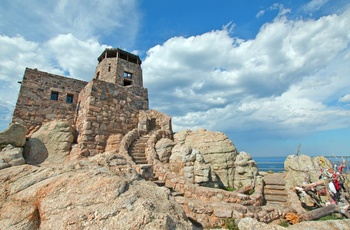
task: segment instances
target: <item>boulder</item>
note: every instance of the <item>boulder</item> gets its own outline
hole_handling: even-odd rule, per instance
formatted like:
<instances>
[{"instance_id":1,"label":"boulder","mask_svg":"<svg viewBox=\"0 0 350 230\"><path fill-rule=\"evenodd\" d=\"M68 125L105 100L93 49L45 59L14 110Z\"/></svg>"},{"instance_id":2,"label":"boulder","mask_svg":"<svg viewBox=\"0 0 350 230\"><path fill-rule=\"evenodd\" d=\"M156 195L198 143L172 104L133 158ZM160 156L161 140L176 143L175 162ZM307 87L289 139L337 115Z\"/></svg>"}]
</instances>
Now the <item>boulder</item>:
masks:
<instances>
[{"instance_id":1,"label":"boulder","mask_svg":"<svg viewBox=\"0 0 350 230\"><path fill-rule=\"evenodd\" d=\"M21 165L25 163L23 156L22 157L23 148L19 147L15 147L10 144L8 145L0 151L0 170L7 167Z\"/></svg>"},{"instance_id":2,"label":"boulder","mask_svg":"<svg viewBox=\"0 0 350 230\"><path fill-rule=\"evenodd\" d=\"M312 157L305 155L295 156L297 155L289 155L286 159L284 163L284 167L286 171L286 177L287 187L291 188L291 187L305 183L315 182L319 180L319 176L321 175L321 170L325 171L328 169L332 168L332 165L328 159L324 157Z\"/></svg>"},{"instance_id":3,"label":"boulder","mask_svg":"<svg viewBox=\"0 0 350 230\"><path fill-rule=\"evenodd\" d=\"M0 132L0 146L10 144L15 147L22 147L24 146L26 142L26 137L27 129L24 125L17 123L13 123L15 124L12 124L6 129L4 131Z\"/></svg>"},{"instance_id":4,"label":"boulder","mask_svg":"<svg viewBox=\"0 0 350 230\"><path fill-rule=\"evenodd\" d=\"M71 126L69 122L65 121L53 121L45 124L36 132L32 134L31 138L27 142L24 148L24 152L23 156L28 164L40 164L44 162L47 163L57 163L59 164L64 162L66 157L69 153L74 139L74 130Z\"/></svg>"},{"instance_id":5,"label":"boulder","mask_svg":"<svg viewBox=\"0 0 350 230\"><path fill-rule=\"evenodd\" d=\"M250 154L249 154L245 152L240 152L236 157L235 164L234 162L235 167L234 176L234 188L238 188L249 185L253 187L254 187L257 175L258 175L258 168L256 162L251 158Z\"/></svg>"},{"instance_id":6,"label":"boulder","mask_svg":"<svg viewBox=\"0 0 350 230\"><path fill-rule=\"evenodd\" d=\"M219 180L219 183L226 187L233 187L234 173L234 164L237 153L237 150L234 145L229 139L226 135L220 132L216 132L208 131L204 129L200 129L196 131L185 130L177 133L174 136L176 144L173 149L170 159L171 160L178 157L182 154L182 156L187 157L194 157L192 154L192 156L187 152L183 153L178 151L182 148L188 148L195 149L199 150L200 154L203 158L205 164L209 164L211 168L212 172L211 174Z\"/></svg>"},{"instance_id":7,"label":"boulder","mask_svg":"<svg viewBox=\"0 0 350 230\"><path fill-rule=\"evenodd\" d=\"M175 142L170 139L166 138L162 138L157 142L155 147L156 151L157 154L160 161L163 162L168 163L171 155L171 151L174 146L175 146Z\"/></svg>"},{"instance_id":8,"label":"boulder","mask_svg":"<svg viewBox=\"0 0 350 230\"><path fill-rule=\"evenodd\" d=\"M218 181L218 179L211 168L210 164L205 163L204 159L199 150L197 149L193 149L185 144L182 145L178 144L172 149L172 153L169 160L171 171L175 172L180 175L182 175L188 180L193 183L209 187L218 187L221 185Z\"/></svg>"},{"instance_id":9,"label":"boulder","mask_svg":"<svg viewBox=\"0 0 350 230\"><path fill-rule=\"evenodd\" d=\"M186 217L180 205L171 197L168 189L140 179L137 174L121 155L101 154L98 156L61 165L53 164L49 165L45 164L40 167L29 165L23 165L0 170L0 223L1 229L135 229L192 229L191 224Z\"/></svg>"}]
</instances>

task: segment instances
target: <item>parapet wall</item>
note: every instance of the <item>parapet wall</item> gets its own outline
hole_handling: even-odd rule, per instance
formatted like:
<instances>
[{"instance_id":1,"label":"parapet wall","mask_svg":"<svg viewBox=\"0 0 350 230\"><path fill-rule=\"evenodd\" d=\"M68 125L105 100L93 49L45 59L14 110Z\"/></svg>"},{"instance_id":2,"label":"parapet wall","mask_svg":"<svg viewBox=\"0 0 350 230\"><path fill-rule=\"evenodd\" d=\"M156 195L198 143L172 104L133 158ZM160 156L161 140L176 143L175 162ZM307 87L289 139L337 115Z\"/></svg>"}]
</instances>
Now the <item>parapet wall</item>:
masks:
<instances>
[{"instance_id":1,"label":"parapet wall","mask_svg":"<svg viewBox=\"0 0 350 230\"><path fill-rule=\"evenodd\" d=\"M98 153L104 152L109 138L111 135L120 134L124 135L130 131L138 127L138 118L140 110L148 110L148 94L147 89L139 87L131 86L124 87L96 79L93 79L81 92L79 96L79 110L77 111L76 124L76 128L78 132L78 143L84 144L90 152L90 155L94 155Z\"/></svg>"},{"instance_id":2,"label":"parapet wall","mask_svg":"<svg viewBox=\"0 0 350 230\"><path fill-rule=\"evenodd\" d=\"M27 127L28 133L30 133L39 128L43 123L57 119L66 120L72 123L74 118L79 92L83 89L87 82L52 74L34 69L26 68L23 79L21 83L21 87L16 105L13 116L12 123L17 122L23 124ZM51 100L51 96L52 92L57 93L57 100ZM67 103L67 94L71 97L72 101Z\"/></svg>"}]
</instances>

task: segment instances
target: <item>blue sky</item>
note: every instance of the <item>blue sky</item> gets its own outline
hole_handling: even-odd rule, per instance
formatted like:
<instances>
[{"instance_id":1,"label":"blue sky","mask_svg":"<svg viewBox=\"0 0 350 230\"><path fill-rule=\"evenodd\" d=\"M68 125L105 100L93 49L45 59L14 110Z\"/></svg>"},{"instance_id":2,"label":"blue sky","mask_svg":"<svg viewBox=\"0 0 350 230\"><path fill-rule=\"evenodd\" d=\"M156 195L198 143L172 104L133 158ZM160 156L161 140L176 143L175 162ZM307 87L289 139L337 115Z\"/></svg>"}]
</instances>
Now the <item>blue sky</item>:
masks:
<instances>
[{"instance_id":1,"label":"blue sky","mask_svg":"<svg viewBox=\"0 0 350 230\"><path fill-rule=\"evenodd\" d=\"M174 131L203 128L223 132L231 139L239 151L246 151L253 156L285 156L295 153L301 144L301 153L312 155L349 155L350 151L350 76L350 3L346 0L288 0L284 1L256 0L237 1L233 0L170 1L166 0L106 0L102 1L92 0L78 1L2 0L0 7L0 129L6 128L11 119L19 88L18 82L22 79L25 67L36 68L40 70L88 81L93 77L98 55L107 47L118 47L139 55L143 62L144 87L148 88L151 108L172 116Z\"/></svg>"}]
</instances>

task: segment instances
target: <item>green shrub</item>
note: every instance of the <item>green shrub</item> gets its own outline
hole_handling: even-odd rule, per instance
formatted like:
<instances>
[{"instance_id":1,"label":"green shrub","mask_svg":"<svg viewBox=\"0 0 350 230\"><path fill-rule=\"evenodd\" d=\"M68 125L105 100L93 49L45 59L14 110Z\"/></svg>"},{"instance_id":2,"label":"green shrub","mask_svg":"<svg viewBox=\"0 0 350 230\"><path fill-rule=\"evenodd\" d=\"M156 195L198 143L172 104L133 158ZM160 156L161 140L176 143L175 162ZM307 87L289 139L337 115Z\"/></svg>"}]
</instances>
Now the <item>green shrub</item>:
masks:
<instances>
[{"instance_id":1,"label":"green shrub","mask_svg":"<svg viewBox=\"0 0 350 230\"><path fill-rule=\"evenodd\" d=\"M225 219L224 218L223 224L224 222L224 227L230 230L239 230L239 229L235 222L235 219L229 218Z\"/></svg>"},{"instance_id":2,"label":"green shrub","mask_svg":"<svg viewBox=\"0 0 350 230\"><path fill-rule=\"evenodd\" d=\"M344 218L337 216L339 215L333 214L325 216L324 216L317 220L323 221L330 220L337 220L342 219Z\"/></svg>"},{"instance_id":3,"label":"green shrub","mask_svg":"<svg viewBox=\"0 0 350 230\"><path fill-rule=\"evenodd\" d=\"M249 190L247 195L251 195L256 191L253 189L251 189Z\"/></svg>"},{"instance_id":4,"label":"green shrub","mask_svg":"<svg viewBox=\"0 0 350 230\"><path fill-rule=\"evenodd\" d=\"M225 187L225 190L228 191L235 191L236 189L232 187Z\"/></svg>"},{"instance_id":5,"label":"green shrub","mask_svg":"<svg viewBox=\"0 0 350 230\"><path fill-rule=\"evenodd\" d=\"M284 220L283 219L279 225L283 227L288 227L289 225L290 224L286 221Z\"/></svg>"}]
</instances>

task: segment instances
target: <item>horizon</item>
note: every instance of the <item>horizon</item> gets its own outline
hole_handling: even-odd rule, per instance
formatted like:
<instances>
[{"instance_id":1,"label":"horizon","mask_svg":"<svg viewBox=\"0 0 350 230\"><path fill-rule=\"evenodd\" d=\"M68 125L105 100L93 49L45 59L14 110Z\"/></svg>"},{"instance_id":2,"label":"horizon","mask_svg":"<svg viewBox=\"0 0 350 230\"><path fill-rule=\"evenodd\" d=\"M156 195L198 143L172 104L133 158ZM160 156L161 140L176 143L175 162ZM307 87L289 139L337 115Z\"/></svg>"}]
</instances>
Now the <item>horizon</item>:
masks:
<instances>
[{"instance_id":1,"label":"horizon","mask_svg":"<svg viewBox=\"0 0 350 230\"><path fill-rule=\"evenodd\" d=\"M11 120L20 86L17 82L21 81L26 67L89 82L93 78L98 56L107 48L120 48L139 56L142 62L144 88L148 88L150 109L154 109L171 116L174 132L186 129L196 130L201 128L226 134L238 150L247 152L253 157L284 157L295 154L301 145L300 154L312 156L350 156L350 123L350 80L349 76L350 46L350 3L346 0L332 1L328 0L264 1L253 0L243 1L213 0L195 1L118 1L108 0L101 2L93 0L84 1L84 5L62 0L43 4L40 0L32 0L24 2L4 0L0 8L0 98L0 130L6 129Z\"/></svg>"}]
</instances>

